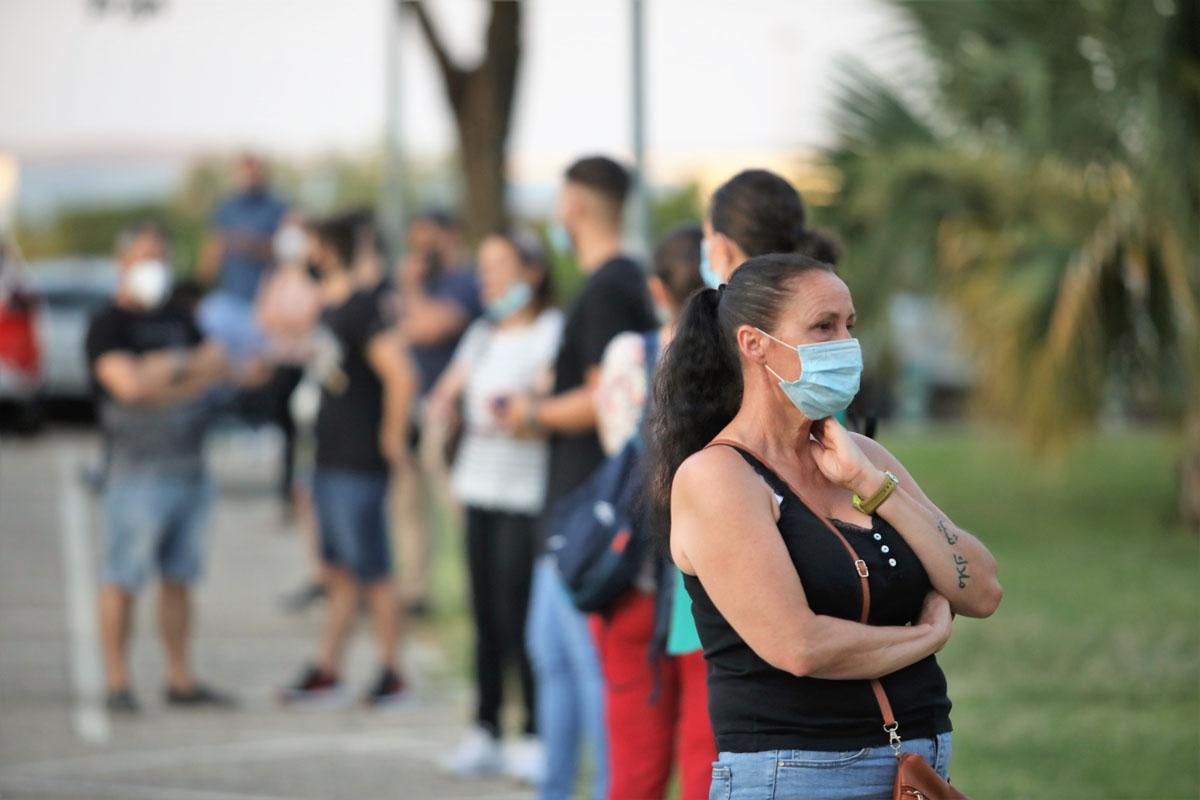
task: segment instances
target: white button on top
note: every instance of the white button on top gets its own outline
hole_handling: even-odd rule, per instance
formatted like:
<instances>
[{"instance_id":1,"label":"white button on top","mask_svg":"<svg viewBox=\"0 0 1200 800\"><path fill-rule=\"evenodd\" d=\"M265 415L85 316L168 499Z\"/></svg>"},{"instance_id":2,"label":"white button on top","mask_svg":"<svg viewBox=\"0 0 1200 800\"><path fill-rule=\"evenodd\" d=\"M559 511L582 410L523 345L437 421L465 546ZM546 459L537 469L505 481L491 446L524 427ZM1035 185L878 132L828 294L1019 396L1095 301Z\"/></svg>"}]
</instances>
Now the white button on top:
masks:
<instances>
[{"instance_id":1,"label":"white button on top","mask_svg":"<svg viewBox=\"0 0 1200 800\"><path fill-rule=\"evenodd\" d=\"M882 539L882 537L880 533L874 533L873 538L877 541L883 540Z\"/></svg>"},{"instance_id":2,"label":"white button on top","mask_svg":"<svg viewBox=\"0 0 1200 800\"><path fill-rule=\"evenodd\" d=\"M897 565L897 561L893 558L889 558L888 562L890 566L894 567Z\"/></svg>"}]
</instances>

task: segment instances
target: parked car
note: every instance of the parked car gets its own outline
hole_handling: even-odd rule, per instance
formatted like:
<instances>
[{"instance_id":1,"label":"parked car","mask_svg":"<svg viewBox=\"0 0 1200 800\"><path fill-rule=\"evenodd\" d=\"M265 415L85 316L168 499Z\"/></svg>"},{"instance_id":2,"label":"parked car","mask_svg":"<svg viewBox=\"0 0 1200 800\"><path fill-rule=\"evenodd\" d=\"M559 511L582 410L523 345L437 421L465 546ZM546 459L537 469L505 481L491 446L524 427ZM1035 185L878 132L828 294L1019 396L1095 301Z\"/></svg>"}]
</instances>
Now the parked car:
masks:
<instances>
[{"instance_id":1,"label":"parked car","mask_svg":"<svg viewBox=\"0 0 1200 800\"><path fill-rule=\"evenodd\" d=\"M0 239L0 421L19 430L30 430L37 427L39 420L37 397L41 374L41 363L36 325L36 300L28 283L26 271L18 259L9 258L5 243Z\"/></svg>"},{"instance_id":2,"label":"parked car","mask_svg":"<svg viewBox=\"0 0 1200 800\"><path fill-rule=\"evenodd\" d=\"M42 398L52 400L85 401L91 397L91 380L85 352L85 340L90 319L96 311L114 296L117 286L117 270L114 260L97 258L74 258L33 262L28 269L30 282L38 300L37 332L41 353L41 378L39 393Z\"/></svg>"}]
</instances>

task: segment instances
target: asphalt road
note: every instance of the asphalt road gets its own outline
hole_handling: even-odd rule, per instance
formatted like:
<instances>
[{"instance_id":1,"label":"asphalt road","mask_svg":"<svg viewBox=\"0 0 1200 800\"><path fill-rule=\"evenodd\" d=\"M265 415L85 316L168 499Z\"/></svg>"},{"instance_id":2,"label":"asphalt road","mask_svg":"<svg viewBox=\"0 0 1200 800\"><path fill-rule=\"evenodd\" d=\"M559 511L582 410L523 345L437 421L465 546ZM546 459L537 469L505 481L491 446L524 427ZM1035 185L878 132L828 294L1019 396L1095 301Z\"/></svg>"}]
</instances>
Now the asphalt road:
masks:
<instances>
[{"instance_id":1,"label":"asphalt road","mask_svg":"<svg viewBox=\"0 0 1200 800\"><path fill-rule=\"evenodd\" d=\"M94 436L80 431L50 432L33 439L0 438L0 798L88 798L94 800L273 800L288 798L530 798L533 793L507 781L458 781L441 776L434 759L457 740L469 715L469 691L445 679L447 657L432 634L423 635L405 654L417 688L405 708L382 712L355 707L324 711L280 709L273 695L313 654L321 613L289 616L279 611L278 598L304 576L304 556L298 540L282 528L277 507L259 492L224 492L210 530L208 576L197 593L198 629L193 645L199 677L240 696L243 708L232 712L170 710L162 702L162 655L156 635L151 592L141 598L133 648L134 682L144 710L137 719L112 718L102 709L102 675L95 637L95 588L101 532L98 503L77 477L80 467L96 456ZM357 692L372 678L372 652L363 626L349 654L346 673ZM223 482L235 488L251 480L229 468Z\"/></svg>"}]
</instances>

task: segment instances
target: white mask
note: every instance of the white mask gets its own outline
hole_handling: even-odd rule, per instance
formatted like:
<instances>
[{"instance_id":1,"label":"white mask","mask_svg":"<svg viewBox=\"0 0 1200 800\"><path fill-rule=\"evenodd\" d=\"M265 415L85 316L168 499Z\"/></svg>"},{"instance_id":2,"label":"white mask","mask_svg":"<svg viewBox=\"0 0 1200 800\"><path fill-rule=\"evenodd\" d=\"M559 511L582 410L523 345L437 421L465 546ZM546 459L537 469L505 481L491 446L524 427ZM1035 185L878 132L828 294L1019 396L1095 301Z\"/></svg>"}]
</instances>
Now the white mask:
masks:
<instances>
[{"instance_id":1,"label":"white mask","mask_svg":"<svg viewBox=\"0 0 1200 800\"><path fill-rule=\"evenodd\" d=\"M298 264L303 262L307 254L307 237L303 229L296 225L285 225L278 230L273 239L273 251L276 260L283 264Z\"/></svg>"},{"instance_id":2,"label":"white mask","mask_svg":"<svg viewBox=\"0 0 1200 800\"><path fill-rule=\"evenodd\" d=\"M171 274L166 264L156 259L145 259L132 265L126 274L125 281L126 290L142 308L153 309L161 306L166 299L171 285Z\"/></svg>"}]
</instances>

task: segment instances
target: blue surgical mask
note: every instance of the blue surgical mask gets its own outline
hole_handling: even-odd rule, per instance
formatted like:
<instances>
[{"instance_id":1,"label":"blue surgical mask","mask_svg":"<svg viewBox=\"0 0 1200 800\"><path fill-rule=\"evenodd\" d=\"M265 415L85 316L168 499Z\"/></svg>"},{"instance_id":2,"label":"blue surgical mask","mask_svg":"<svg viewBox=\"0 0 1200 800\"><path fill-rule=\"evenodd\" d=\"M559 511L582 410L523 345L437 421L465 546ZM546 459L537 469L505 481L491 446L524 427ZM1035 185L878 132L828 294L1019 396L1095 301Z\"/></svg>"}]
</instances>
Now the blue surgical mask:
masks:
<instances>
[{"instance_id":1,"label":"blue surgical mask","mask_svg":"<svg viewBox=\"0 0 1200 800\"><path fill-rule=\"evenodd\" d=\"M756 329L774 341L797 351L801 364L801 375L794 381L786 381L767 365L768 371L779 380L780 387L796 407L811 420L823 419L845 410L858 393L863 365L860 345L856 339L846 339L795 346L786 343L764 331Z\"/></svg>"},{"instance_id":2,"label":"blue surgical mask","mask_svg":"<svg viewBox=\"0 0 1200 800\"><path fill-rule=\"evenodd\" d=\"M546 232L548 243L553 251L562 258L570 255L573 249L573 242L570 233L564 225L557 220L553 220L548 226Z\"/></svg>"},{"instance_id":3,"label":"blue surgical mask","mask_svg":"<svg viewBox=\"0 0 1200 800\"><path fill-rule=\"evenodd\" d=\"M524 281L517 281L501 297L487 306L485 312L488 318L496 322L501 322L513 316L528 306L533 297L533 290L530 284Z\"/></svg>"},{"instance_id":4,"label":"blue surgical mask","mask_svg":"<svg viewBox=\"0 0 1200 800\"><path fill-rule=\"evenodd\" d=\"M700 254L700 273L704 282L709 288L718 289L723 282L713 269L711 265L710 256L710 241L706 238L701 241Z\"/></svg>"}]
</instances>

